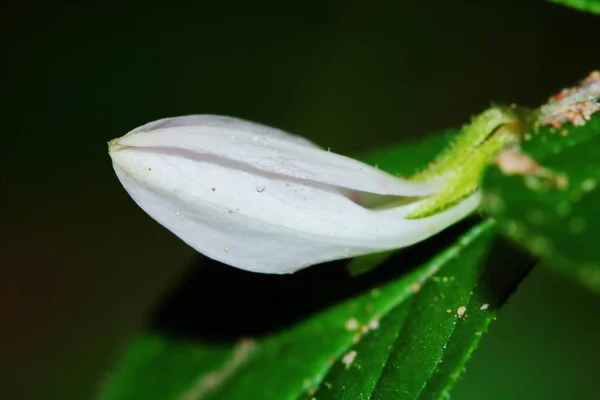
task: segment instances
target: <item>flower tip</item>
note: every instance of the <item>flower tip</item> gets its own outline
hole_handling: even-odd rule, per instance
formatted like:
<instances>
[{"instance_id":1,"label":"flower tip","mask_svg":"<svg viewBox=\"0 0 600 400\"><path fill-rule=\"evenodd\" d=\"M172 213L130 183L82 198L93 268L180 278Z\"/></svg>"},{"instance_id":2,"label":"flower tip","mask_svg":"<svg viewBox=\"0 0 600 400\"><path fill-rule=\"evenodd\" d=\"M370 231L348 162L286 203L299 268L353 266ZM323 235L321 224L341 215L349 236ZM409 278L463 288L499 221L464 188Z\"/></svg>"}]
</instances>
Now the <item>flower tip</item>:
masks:
<instances>
[{"instance_id":1,"label":"flower tip","mask_svg":"<svg viewBox=\"0 0 600 400\"><path fill-rule=\"evenodd\" d=\"M120 143L120 139L122 138L115 138L106 143L108 144L108 150L109 154L120 150L127 146L125 146Z\"/></svg>"}]
</instances>

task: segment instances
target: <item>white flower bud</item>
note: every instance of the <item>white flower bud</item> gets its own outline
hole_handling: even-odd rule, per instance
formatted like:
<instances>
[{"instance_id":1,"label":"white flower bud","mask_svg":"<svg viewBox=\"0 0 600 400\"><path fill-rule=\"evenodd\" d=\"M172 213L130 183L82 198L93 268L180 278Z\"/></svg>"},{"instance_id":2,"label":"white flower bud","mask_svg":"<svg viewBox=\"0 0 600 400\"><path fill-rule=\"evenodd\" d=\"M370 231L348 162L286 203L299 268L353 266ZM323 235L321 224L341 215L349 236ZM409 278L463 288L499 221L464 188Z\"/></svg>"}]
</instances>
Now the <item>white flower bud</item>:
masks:
<instances>
[{"instance_id":1,"label":"white flower bud","mask_svg":"<svg viewBox=\"0 0 600 400\"><path fill-rule=\"evenodd\" d=\"M423 199L439 190L441 182L408 182L353 159L320 149L309 141L273 128L234 118L208 115L196 115L160 120L144 125L109 143L109 151L117 177L136 203L153 218L199 252L211 258L238 268L263 273L290 273L313 264L408 246L426 239L466 216L478 206L480 195L476 193L450 209L427 218L413 219L405 218ZM401 199L406 205L375 209L374 204L399 204Z\"/></svg>"}]
</instances>

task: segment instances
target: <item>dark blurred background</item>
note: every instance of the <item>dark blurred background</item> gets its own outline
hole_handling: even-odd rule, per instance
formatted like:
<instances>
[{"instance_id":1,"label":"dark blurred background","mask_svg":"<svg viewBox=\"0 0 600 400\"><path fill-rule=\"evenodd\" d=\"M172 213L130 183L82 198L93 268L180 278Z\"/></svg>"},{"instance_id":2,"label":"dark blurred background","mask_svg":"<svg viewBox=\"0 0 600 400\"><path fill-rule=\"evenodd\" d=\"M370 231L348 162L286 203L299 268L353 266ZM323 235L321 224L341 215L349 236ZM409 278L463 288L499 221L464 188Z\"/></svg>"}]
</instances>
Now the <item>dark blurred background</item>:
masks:
<instances>
[{"instance_id":1,"label":"dark blurred background","mask_svg":"<svg viewBox=\"0 0 600 400\"><path fill-rule=\"evenodd\" d=\"M599 18L541 1L435 1L244 3L198 2L194 5L43 4L21 3L3 7L1 14L3 121L1 155L0 388L6 399L87 399L130 337L144 325L147 316L198 255L138 209L114 177L105 142L153 119L193 113L227 114L268 124L306 136L337 152L355 154L371 148L413 138L461 124L494 101L536 106L555 91L581 78L600 65L597 37ZM455 399L591 399L600 392L598 369L600 365L600 299L537 267L500 315L454 393Z\"/></svg>"}]
</instances>

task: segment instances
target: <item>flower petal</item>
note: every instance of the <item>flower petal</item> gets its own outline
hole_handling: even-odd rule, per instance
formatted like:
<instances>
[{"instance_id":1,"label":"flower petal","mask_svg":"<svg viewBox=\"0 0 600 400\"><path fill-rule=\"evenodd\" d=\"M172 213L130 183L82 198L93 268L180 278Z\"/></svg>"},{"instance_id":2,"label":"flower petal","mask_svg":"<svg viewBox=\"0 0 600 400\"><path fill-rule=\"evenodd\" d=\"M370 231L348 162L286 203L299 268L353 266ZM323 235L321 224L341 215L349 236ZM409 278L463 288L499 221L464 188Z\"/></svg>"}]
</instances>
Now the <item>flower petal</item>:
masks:
<instances>
[{"instance_id":1,"label":"flower petal","mask_svg":"<svg viewBox=\"0 0 600 400\"><path fill-rule=\"evenodd\" d=\"M248 132L257 135L280 138L301 145L314 148L319 148L319 146L300 136L290 134L279 129L249 121L233 117L217 115L201 114L160 119L141 126L129 132L127 135L139 132L146 132L154 130L176 127L205 126L209 126L217 128Z\"/></svg>"},{"instance_id":2,"label":"flower petal","mask_svg":"<svg viewBox=\"0 0 600 400\"><path fill-rule=\"evenodd\" d=\"M173 128L166 131L157 129L158 135L145 139L143 134L131 134L136 139L131 142L120 139L137 147L111 146L111 155L116 172L123 185L140 207L157 221L198 251L211 258L242 269L264 273L290 273L307 266L327 261L407 246L426 239L472 212L479 203L479 194L473 195L456 206L432 217L416 220L403 219L418 203L391 209L376 211L361 207L330 186L308 179L285 179L261 169L242 168L226 159L212 155L189 157L185 151L167 146L166 138L175 135L175 143L182 139L197 146L197 150L227 148L226 152L216 154L226 156L233 150L239 159L245 159L243 154L229 143L213 139L219 136L213 130L181 128ZM210 147L201 144L204 132L208 132ZM239 141L243 147L254 142L245 138ZM316 157L325 169L327 159ZM236 137L244 135L236 131L227 133ZM344 166L356 164L343 160L339 163ZM323 170L319 176L335 177ZM247 146L248 151L258 151L252 146ZM282 146L289 143L279 140ZM190 136L199 140L187 140ZM258 150L266 147L258 144Z\"/></svg>"},{"instance_id":3,"label":"flower petal","mask_svg":"<svg viewBox=\"0 0 600 400\"><path fill-rule=\"evenodd\" d=\"M305 140L278 130L235 118L197 115L176 119L157 121L135 130L122 138L116 140L113 145L152 149L152 151L181 150L180 154L192 158L210 155L246 165L252 168L277 175L312 181L356 191L382 195L415 197L433 194L441 188L441 182L412 182L400 179L354 159L313 147Z\"/></svg>"}]
</instances>

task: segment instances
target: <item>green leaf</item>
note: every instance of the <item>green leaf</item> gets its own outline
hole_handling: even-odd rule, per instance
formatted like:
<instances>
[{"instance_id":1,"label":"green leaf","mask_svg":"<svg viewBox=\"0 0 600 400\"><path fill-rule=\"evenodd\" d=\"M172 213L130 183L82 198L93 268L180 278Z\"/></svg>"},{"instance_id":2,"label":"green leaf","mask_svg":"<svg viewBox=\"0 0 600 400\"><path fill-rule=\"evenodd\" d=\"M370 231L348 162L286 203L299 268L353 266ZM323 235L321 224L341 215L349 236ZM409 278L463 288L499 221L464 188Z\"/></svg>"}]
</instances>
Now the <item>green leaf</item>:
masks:
<instances>
[{"instance_id":1,"label":"green leaf","mask_svg":"<svg viewBox=\"0 0 600 400\"><path fill-rule=\"evenodd\" d=\"M216 365L224 365L232 353L231 346L198 346L192 342L173 340L153 333L149 333L133 342L115 373L108 376L108 380L102 390L99 398L104 399L179 399L183 387L187 387L199 376L210 376Z\"/></svg>"},{"instance_id":2,"label":"green leaf","mask_svg":"<svg viewBox=\"0 0 600 400\"><path fill-rule=\"evenodd\" d=\"M554 3L562 4L582 11L585 11L597 14L600 14L600 0L548 0Z\"/></svg>"},{"instance_id":3,"label":"green leaf","mask_svg":"<svg viewBox=\"0 0 600 400\"><path fill-rule=\"evenodd\" d=\"M366 335L345 355L351 359L338 361L324 378L313 398L320 399L435 399L446 398L451 388L462 372L465 364L500 306L525 271L522 257L494 240L491 221L486 221L475 227L461 239L460 257L452 257L434 277L424 284L417 293L398 304L381 320L379 328ZM442 260L433 260L433 265ZM313 394L305 396L308 400Z\"/></svg>"},{"instance_id":4,"label":"green leaf","mask_svg":"<svg viewBox=\"0 0 600 400\"><path fill-rule=\"evenodd\" d=\"M150 334L135 342L120 365L111 375L99 398L106 400L133 399L312 399L420 398L425 399L444 398L462 372L466 362L501 305L527 271L527 264L522 255L509 249L494 236L492 221L486 220L471 227L456 243L416 268L397 275L387 283L366 287L355 296L332 305L279 332L255 339L246 339L235 344L192 343ZM397 260L386 268L381 268L385 275L398 270ZM337 282L346 289L354 280Z\"/></svg>"},{"instance_id":5,"label":"green leaf","mask_svg":"<svg viewBox=\"0 0 600 400\"><path fill-rule=\"evenodd\" d=\"M499 226L506 235L532 253L540 257L545 264L569 276L600 294L600 248L598 242L600 229L600 113L596 113L584 126L564 126L561 130L544 126L522 145L522 150L543 166L553 171L563 182L559 184L549 184L546 180L532 176L505 176L496 168L490 168L484 180L485 204L492 215L497 219Z\"/></svg>"},{"instance_id":6,"label":"green leaf","mask_svg":"<svg viewBox=\"0 0 600 400\"><path fill-rule=\"evenodd\" d=\"M508 247L495 233L493 221L474 218L427 241L391 255L378 270L356 278L347 275L343 262L325 264L304 270L291 276L273 276L247 273L206 260L197 280L186 279L189 295L177 294L180 301L170 308L184 323L198 327L204 333L191 335L187 329L183 338L170 324L158 325L133 343L118 366L109 376L99 395L100 400L175 399L275 399L436 399L445 397L462 372L467 361L498 310L529 269L529 257ZM415 164L427 163L446 143L446 137L438 137L372 154L366 158L389 171L400 174L414 173Z\"/></svg>"}]
</instances>

